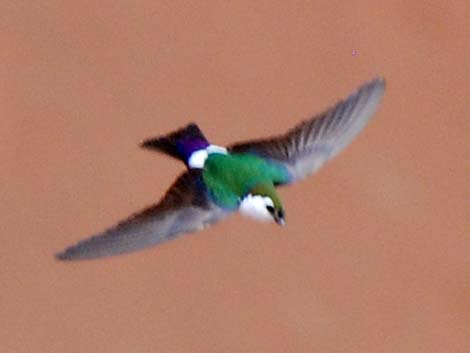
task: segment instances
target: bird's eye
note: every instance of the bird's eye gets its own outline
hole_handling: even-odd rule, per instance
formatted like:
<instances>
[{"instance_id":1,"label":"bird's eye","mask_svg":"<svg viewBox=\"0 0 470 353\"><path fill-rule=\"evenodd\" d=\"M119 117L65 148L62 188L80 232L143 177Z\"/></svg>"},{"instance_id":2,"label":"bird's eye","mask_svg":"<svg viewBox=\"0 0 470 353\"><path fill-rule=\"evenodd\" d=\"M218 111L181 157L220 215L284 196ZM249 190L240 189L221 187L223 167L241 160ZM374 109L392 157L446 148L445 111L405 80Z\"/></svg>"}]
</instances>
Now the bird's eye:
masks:
<instances>
[{"instance_id":1,"label":"bird's eye","mask_svg":"<svg viewBox=\"0 0 470 353\"><path fill-rule=\"evenodd\" d=\"M266 209L272 214L274 213L274 207L269 205L265 207L267 208Z\"/></svg>"}]
</instances>

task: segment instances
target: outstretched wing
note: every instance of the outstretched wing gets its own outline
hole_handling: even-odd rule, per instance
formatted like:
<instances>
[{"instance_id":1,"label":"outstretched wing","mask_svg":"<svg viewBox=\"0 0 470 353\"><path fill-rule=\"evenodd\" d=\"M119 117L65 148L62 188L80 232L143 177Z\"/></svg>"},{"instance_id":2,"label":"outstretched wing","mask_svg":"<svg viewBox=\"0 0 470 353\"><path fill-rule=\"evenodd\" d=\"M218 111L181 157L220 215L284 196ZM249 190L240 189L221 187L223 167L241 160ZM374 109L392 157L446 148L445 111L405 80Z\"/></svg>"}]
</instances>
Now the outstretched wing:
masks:
<instances>
[{"instance_id":1,"label":"outstretched wing","mask_svg":"<svg viewBox=\"0 0 470 353\"><path fill-rule=\"evenodd\" d=\"M202 179L200 170L189 170L179 177L159 203L136 214L107 231L84 240L55 255L59 260L73 260L90 259L121 254L139 250L176 238L178 235L202 229L206 226L221 220L230 213L213 204L208 198Z\"/></svg>"},{"instance_id":2,"label":"outstretched wing","mask_svg":"<svg viewBox=\"0 0 470 353\"><path fill-rule=\"evenodd\" d=\"M273 138L237 143L228 148L231 153L250 153L279 162L286 166L292 177L291 182L301 179L315 172L328 160L332 158L348 145L359 132L363 129L378 107L385 90L385 81L381 78L377 78L360 87L357 91L324 112L300 124L283 135Z\"/></svg>"}]
</instances>

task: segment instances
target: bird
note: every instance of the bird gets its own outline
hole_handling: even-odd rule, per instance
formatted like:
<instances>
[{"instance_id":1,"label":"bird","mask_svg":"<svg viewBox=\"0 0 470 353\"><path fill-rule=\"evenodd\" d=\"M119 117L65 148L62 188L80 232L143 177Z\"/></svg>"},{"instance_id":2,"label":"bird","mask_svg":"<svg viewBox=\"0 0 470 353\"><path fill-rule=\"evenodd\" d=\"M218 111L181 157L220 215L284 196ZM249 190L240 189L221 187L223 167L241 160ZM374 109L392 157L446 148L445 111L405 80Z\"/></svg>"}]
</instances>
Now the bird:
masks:
<instances>
[{"instance_id":1,"label":"bird","mask_svg":"<svg viewBox=\"0 0 470 353\"><path fill-rule=\"evenodd\" d=\"M257 220L285 225L285 213L283 205L276 191L277 187L294 183L316 172L319 168L345 148L365 126L375 113L385 91L385 80L379 76L362 85L351 94L323 111L300 123L285 133L276 136L235 143L225 147L211 144L196 123L190 123L184 127L162 136L145 140L140 147L166 154L183 162L187 168L173 183L159 202L136 213L103 232L81 241L56 254L56 259L69 261L76 260L93 259L127 253L151 247L176 238L180 235L199 231L237 212Z\"/></svg>"}]
</instances>

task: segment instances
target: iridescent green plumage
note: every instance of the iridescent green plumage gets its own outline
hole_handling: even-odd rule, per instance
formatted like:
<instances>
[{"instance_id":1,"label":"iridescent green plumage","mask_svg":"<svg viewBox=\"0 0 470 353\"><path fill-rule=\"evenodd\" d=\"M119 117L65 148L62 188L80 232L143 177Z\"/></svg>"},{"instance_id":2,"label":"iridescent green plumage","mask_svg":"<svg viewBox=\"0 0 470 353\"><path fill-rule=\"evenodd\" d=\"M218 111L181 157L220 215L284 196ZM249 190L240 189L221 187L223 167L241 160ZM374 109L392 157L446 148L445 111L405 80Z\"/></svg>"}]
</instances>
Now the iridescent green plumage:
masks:
<instances>
[{"instance_id":1,"label":"iridescent green plumage","mask_svg":"<svg viewBox=\"0 0 470 353\"><path fill-rule=\"evenodd\" d=\"M267 187L263 188L273 200L280 207L280 202L275 192L274 185L287 183L290 177L286 168L281 164L267 160L251 154L226 154L214 153L209 155L205 163L203 173L203 179L213 201L221 207L228 209L236 209L241 198L248 194L252 189L260 185L271 185L271 188Z\"/></svg>"}]
</instances>

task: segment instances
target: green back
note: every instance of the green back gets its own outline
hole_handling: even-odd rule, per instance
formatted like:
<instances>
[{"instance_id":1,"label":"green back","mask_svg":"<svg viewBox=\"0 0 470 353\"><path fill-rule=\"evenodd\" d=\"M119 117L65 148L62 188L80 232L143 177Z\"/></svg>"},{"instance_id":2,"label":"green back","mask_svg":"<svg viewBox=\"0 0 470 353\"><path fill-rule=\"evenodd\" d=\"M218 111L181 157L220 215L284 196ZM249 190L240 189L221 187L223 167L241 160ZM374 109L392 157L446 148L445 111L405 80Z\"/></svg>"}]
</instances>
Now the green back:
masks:
<instances>
[{"instance_id":1,"label":"green back","mask_svg":"<svg viewBox=\"0 0 470 353\"><path fill-rule=\"evenodd\" d=\"M280 164L266 160L251 154L224 154L214 153L209 155L205 163L203 173L203 179L214 202L223 208L234 209L238 206L238 201L257 185L262 184L267 184L271 185L279 183L286 183L289 179L289 175L285 167Z\"/></svg>"}]
</instances>

